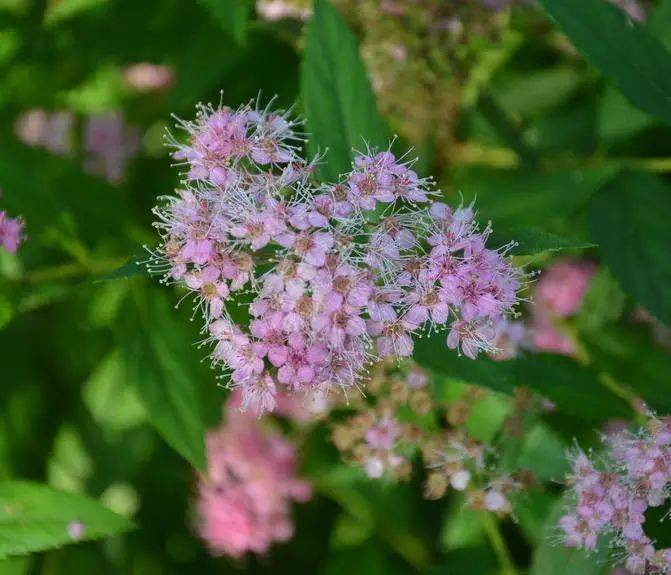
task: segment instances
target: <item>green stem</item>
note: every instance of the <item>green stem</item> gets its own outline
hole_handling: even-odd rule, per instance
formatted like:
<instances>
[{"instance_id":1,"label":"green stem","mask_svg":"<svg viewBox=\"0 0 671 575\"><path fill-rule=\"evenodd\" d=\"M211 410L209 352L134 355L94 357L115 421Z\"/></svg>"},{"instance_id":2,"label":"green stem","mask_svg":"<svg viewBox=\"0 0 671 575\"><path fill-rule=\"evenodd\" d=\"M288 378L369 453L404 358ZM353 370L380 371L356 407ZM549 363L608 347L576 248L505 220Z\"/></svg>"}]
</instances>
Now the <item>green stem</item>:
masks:
<instances>
[{"instance_id":1,"label":"green stem","mask_svg":"<svg viewBox=\"0 0 671 575\"><path fill-rule=\"evenodd\" d=\"M538 165L539 159L535 150L525 141L524 136L519 125L517 125L507 112L501 107L491 95L482 93L478 101L478 109L485 118L501 137L519 157L522 163L533 168Z\"/></svg>"},{"instance_id":2,"label":"green stem","mask_svg":"<svg viewBox=\"0 0 671 575\"><path fill-rule=\"evenodd\" d=\"M501 533L498 522L491 513L485 512L482 516L482 523L488 538L500 565L501 569L501 575L518 575L518 571L515 565L509 550Z\"/></svg>"},{"instance_id":3,"label":"green stem","mask_svg":"<svg viewBox=\"0 0 671 575\"><path fill-rule=\"evenodd\" d=\"M116 257L97 260L93 260L86 264L79 262L70 262L54 266L39 268L28 272L23 276L22 281L29 283L34 284L57 280L66 280L86 276L102 275L113 271L125 263L127 258L121 258Z\"/></svg>"}]
</instances>

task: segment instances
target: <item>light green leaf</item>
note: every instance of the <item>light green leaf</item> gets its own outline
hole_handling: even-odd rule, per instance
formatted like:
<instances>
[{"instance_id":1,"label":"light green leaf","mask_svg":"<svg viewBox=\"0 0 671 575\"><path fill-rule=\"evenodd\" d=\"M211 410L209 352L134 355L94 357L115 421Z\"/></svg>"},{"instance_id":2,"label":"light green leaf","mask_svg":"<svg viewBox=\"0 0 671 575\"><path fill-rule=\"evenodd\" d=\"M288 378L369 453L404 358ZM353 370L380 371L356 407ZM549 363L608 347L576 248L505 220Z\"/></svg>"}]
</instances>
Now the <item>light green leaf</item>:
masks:
<instances>
[{"instance_id":1,"label":"light green leaf","mask_svg":"<svg viewBox=\"0 0 671 575\"><path fill-rule=\"evenodd\" d=\"M636 173L623 173L607 184L590 202L590 228L593 241L599 244L603 259L608 265L613 276L626 292L662 322L671 325L671 228L667 215L671 212L671 189L660 179L650 174Z\"/></svg>"},{"instance_id":2,"label":"light green leaf","mask_svg":"<svg viewBox=\"0 0 671 575\"><path fill-rule=\"evenodd\" d=\"M59 431L54 442L53 449L48 461L47 472L49 484L59 490L71 492L83 492L87 481L93 472L93 462L85 447L81 437L75 428L65 424Z\"/></svg>"},{"instance_id":3,"label":"light green leaf","mask_svg":"<svg viewBox=\"0 0 671 575\"><path fill-rule=\"evenodd\" d=\"M197 377L187 352L193 344L174 317L175 312L160 292L149 293L139 287L134 292L134 301L127 306L127 311L123 316L121 330L123 336L122 347L127 379L137 390L144 405L147 417L167 442L172 447L198 469L205 469L204 433L206 429L203 412L203 400L198 386L209 382Z\"/></svg>"},{"instance_id":4,"label":"light green leaf","mask_svg":"<svg viewBox=\"0 0 671 575\"><path fill-rule=\"evenodd\" d=\"M33 552L57 548L70 543L106 538L128 531L134 527L130 521L114 513L99 503L84 496L61 492L40 484L21 481L0 481L0 559L13 555L23 555Z\"/></svg>"},{"instance_id":5,"label":"light green leaf","mask_svg":"<svg viewBox=\"0 0 671 575\"><path fill-rule=\"evenodd\" d=\"M85 383L82 391L83 399L95 421L104 428L116 431L129 429L144 421L146 416L144 407L138 395L138 390L126 381L126 368L121 350L114 350L103 359L100 364Z\"/></svg>"},{"instance_id":6,"label":"light green leaf","mask_svg":"<svg viewBox=\"0 0 671 575\"><path fill-rule=\"evenodd\" d=\"M582 303L576 323L580 330L595 331L616 320L620 317L623 311L625 302L625 296L618 284L613 278L606 267L601 267L596 275L592 278Z\"/></svg>"},{"instance_id":7,"label":"light green leaf","mask_svg":"<svg viewBox=\"0 0 671 575\"><path fill-rule=\"evenodd\" d=\"M52 26L82 14L86 12L97 8L109 2L109 0L51 0L48 4L44 17L44 22L45 26Z\"/></svg>"},{"instance_id":8,"label":"light green leaf","mask_svg":"<svg viewBox=\"0 0 671 575\"><path fill-rule=\"evenodd\" d=\"M301 73L301 90L308 130L310 134L309 151L314 154L328 150L325 164L320 168L324 177L334 181L351 167L352 149L365 150L366 143L376 146L385 146L387 137L385 125L377 110L375 99L363 64L360 57L358 42L338 12L328 0L316 0L314 14L308 26L305 41L305 50Z\"/></svg>"},{"instance_id":9,"label":"light green leaf","mask_svg":"<svg viewBox=\"0 0 671 575\"><path fill-rule=\"evenodd\" d=\"M625 15L623 11L605 0L539 0L539 2L578 49L598 68L607 76L613 78L625 96L635 105L671 124L671 55L659 41Z\"/></svg>"}]
</instances>

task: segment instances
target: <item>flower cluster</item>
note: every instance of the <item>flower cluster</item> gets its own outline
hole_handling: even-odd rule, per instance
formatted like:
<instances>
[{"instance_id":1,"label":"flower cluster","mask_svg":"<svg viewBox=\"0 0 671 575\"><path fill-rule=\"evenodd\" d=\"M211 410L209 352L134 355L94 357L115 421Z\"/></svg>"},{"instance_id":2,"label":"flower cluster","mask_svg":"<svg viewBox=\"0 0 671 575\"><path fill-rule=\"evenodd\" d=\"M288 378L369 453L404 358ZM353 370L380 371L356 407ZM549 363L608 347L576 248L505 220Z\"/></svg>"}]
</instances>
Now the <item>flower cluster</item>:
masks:
<instances>
[{"instance_id":1,"label":"flower cluster","mask_svg":"<svg viewBox=\"0 0 671 575\"><path fill-rule=\"evenodd\" d=\"M287 113L245 106L237 110L200 106L196 120L178 124L187 132L188 142L169 141L177 148L173 156L185 165L185 187L155 210L163 242L152 259L152 270L164 272L166 281L177 281L195 294L214 348L213 359L229 372L233 386L242 389L245 407L251 404L260 411L273 409L278 386L291 393L306 394L358 388L369 366L380 358L412 356L414 334L441 329L448 331L447 346L473 359L480 350L493 350L494 324L513 311L523 275L502 251L485 248L491 228L479 232L471 206L456 209L432 200L433 187L389 151L357 154L351 171L335 184L315 184L311 179L314 164L303 161L298 154L302 141ZM255 296L248 308L248 330L225 306L227 298L244 289Z\"/></svg>"},{"instance_id":2,"label":"flower cluster","mask_svg":"<svg viewBox=\"0 0 671 575\"><path fill-rule=\"evenodd\" d=\"M508 495L519 487L519 481L492 466L493 451L471 437L466 430L466 422L471 412L472 405L486 393L476 388L468 388L463 397L450 403L444 414L448 427L440 430L435 424L435 416L442 411L433 402L426 373L409 361L397 366L394 362L381 362L373 371L367 398L349 404L356 413L333 427L332 440L345 459L363 469L368 476L374 479L383 477L389 480L404 480L410 477L412 456L416 453L422 454L427 475L424 492L426 499L438 499L444 496L449 488L465 493L467 503L470 507L489 511L504 515L512 511Z\"/></svg>"},{"instance_id":3,"label":"flower cluster","mask_svg":"<svg viewBox=\"0 0 671 575\"><path fill-rule=\"evenodd\" d=\"M229 402L223 426L208 434L206 440L208 466L207 474L199 479L198 530L213 554L240 557L248 552L265 553L273 543L287 540L293 535L293 525L290 515L291 501L307 502L311 495L310 484L296 477L296 456L294 446L280 435L263 427L263 422L247 414L240 412L236 404L238 399L233 396L233 402Z\"/></svg>"},{"instance_id":4,"label":"flower cluster","mask_svg":"<svg viewBox=\"0 0 671 575\"><path fill-rule=\"evenodd\" d=\"M630 572L636 575L647 573L671 573L671 549L655 550L653 541L644 533L645 514L648 508L662 506L666 501L671 483L671 419L650 418L647 427L634 434L625 430L605 437L606 450L602 462L597 465L581 451L575 459L570 480L574 503L560 521L566 545L591 550L596 547L598 537L605 533L612 534L614 547L620 548L626 558L625 565Z\"/></svg>"},{"instance_id":5,"label":"flower cluster","mask_svg":"<svg viewBox=\"0 0 671 575\"><path fill-rule=\"evenodd\" d=\"M415 423L409 422L407 417L401 418L398 414L404 409L408 414L408 408L414 415L414 419L429 414L433 408L433 401L429 390L427 373L409 361L398 364L390 359L379 363L372 369L366 397L358 397L349 402L348 408L355 413L333 427L332 441L347 461L363 469L370 478L408 479L411 471L410 457L422 440L422 432Z\"/></svg>"}]
</instances>

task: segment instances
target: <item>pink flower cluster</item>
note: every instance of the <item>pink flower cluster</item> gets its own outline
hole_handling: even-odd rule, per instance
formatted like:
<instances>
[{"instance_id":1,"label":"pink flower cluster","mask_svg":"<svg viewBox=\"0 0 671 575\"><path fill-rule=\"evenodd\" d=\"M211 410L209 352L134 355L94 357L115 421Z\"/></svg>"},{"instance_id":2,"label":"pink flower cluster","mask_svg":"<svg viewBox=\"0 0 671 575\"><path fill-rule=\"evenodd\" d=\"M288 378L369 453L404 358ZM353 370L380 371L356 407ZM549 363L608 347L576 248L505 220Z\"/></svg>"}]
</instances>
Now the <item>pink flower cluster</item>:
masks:
<instances>
[{"instance_id":1,"label":"pink flower cluster","mask_svg":"<svg viewBox=\"0 0 671 575\"><path fill-rule=\"evenodd\" d=\"M598 537L605 532L613 535L613 545L622 549L626 557L625 566L632 574L639 575L646 573L671 573L671 549L655 550L654 543L644 532L645 513L648 508L661 506L666 501L671 483L671 419L658 420L653 418L648 422L648 427L635 434L624 431L607 436L605 440L607 448L601 465L597 466L582 452L574 460L571 482L576 504L561 518L560 523L566 545L591 550L596 547Z\"/></svg>"},{"instance_id":2,"label":"pink flower cluster","mask_svg":"<svg viewBox=\"0 0 671 575\"><path fill-rule=\"evenodd\" d=\"M208 434L206 440L208 467L207 475L199 478L198 531L214 555L226 555L236 558L249 553L266 553L274 542L288 541L294 532L290 513L291 501L307 502L311 495L311 485L296 477L296 455L294 446L280 435L264 428L261 421L229 404L225 415L226 421L220 428Z\"/></svg>"},{"instance_id":3,"label":"pink flower cluster","mask_svg":"<svg viewBox=\"0 0 671 575\"><path fill-rule=\"evenodd\" d=\"M474 359L480 350L493 350L494 324L514 309L522 275L504 253L484 247L491 228L479 232L471 206L455 209L433 200L431 182L421 178L389 151L357 155L351 171L335 184L316 184L311 177L316 160L308 164L298 156L302 141L287 113L245 106L237 110L200 106L195 122L179 122L188 137L186 144L169 139L186 169L185 187L155 210L163 241L152 261L153 270L165 273L165 280L180 282L195 294L214 348L213 359L230 372L233 386L242 389L245 406L252 405L261 411L273 409L278 385L288 392L305 394L358 387L371 363L385 357L407 357L413 354L413 336L426 330L447 329L447 345ZM253 293L248 330L234 321L224 302L245 287Z\"/></svg>"}]
</instances>

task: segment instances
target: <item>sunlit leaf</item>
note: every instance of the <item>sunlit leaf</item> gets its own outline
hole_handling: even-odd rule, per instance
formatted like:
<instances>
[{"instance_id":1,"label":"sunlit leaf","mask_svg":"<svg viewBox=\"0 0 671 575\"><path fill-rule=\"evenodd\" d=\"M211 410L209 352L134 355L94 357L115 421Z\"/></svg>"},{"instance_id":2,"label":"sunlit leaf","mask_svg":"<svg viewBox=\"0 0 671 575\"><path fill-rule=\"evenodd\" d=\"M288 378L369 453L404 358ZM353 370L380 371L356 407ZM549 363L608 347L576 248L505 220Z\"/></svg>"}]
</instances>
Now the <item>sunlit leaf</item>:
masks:
<instances>
[{"instance_id":1,"label":"sunlit leaf","mask_svg":"<svg viewBox=\"0 0 671 575\"><path fill-rule=\"evenodd\" d=\"M105 538L125 532L133 528L133 524L126 519L112 512L101 504L81 495L61 492L40 484L21 481L0 481L0 558L56 548L71 543Z\"/></svg>"}]
</instances>

